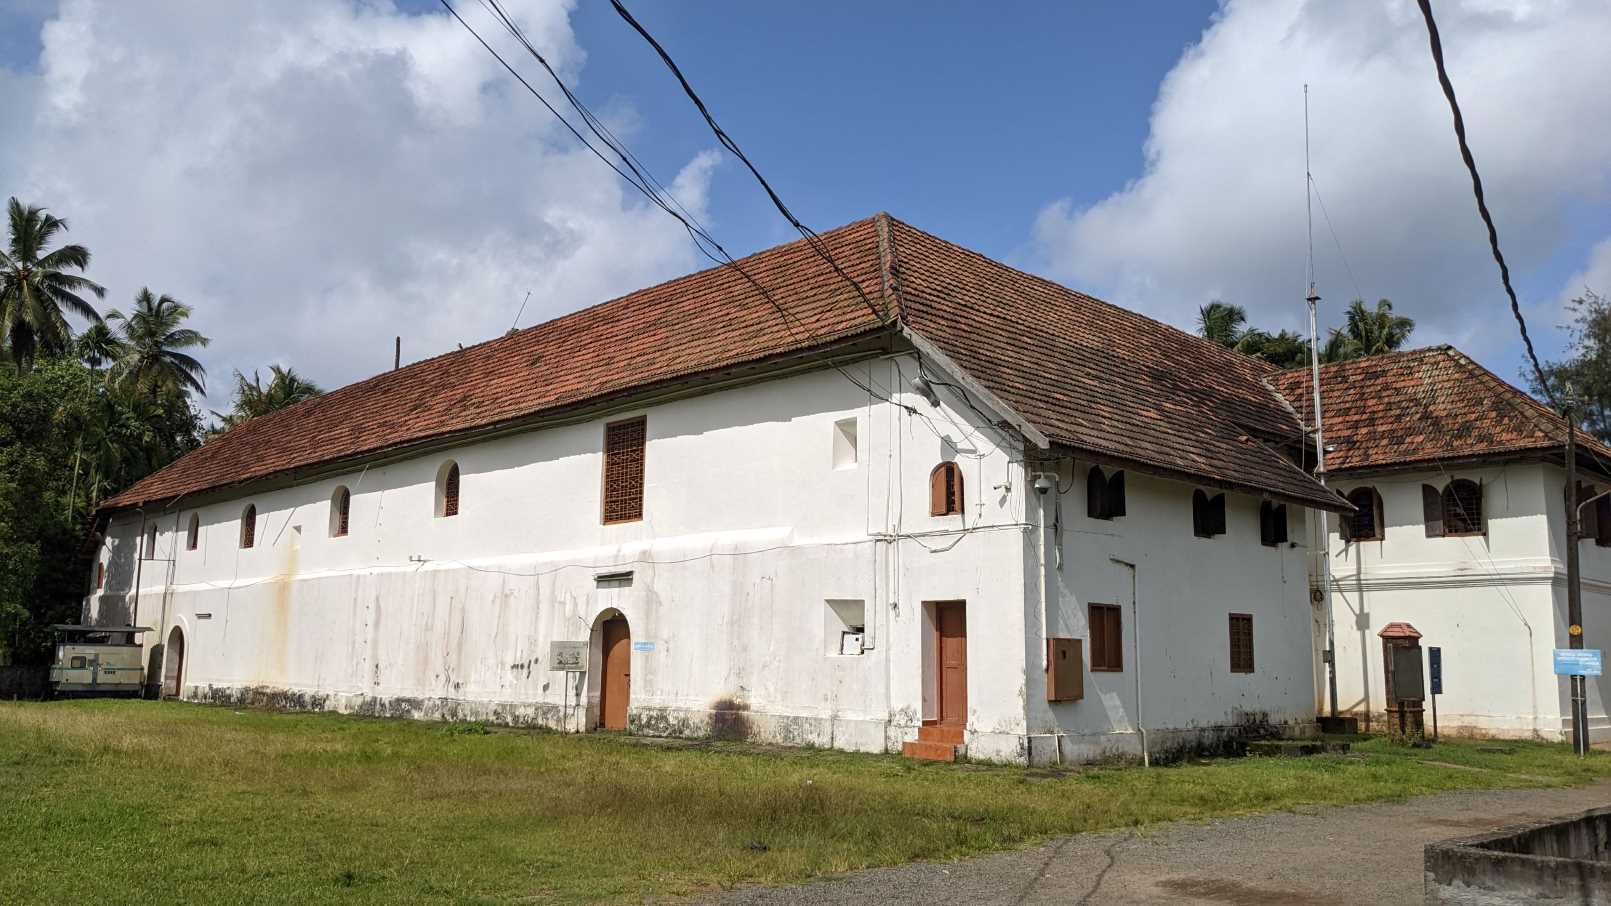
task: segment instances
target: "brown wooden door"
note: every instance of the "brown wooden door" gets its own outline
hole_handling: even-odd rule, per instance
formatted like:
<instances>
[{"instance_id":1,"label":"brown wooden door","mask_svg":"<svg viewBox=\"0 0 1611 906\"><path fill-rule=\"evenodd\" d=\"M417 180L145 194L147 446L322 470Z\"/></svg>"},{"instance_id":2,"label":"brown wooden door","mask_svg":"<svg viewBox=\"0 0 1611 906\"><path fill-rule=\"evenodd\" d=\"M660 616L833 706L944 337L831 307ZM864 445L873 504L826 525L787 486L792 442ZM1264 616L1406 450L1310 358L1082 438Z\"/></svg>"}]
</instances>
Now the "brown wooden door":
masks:
<instances>
[{"instance_id":1,"label":"brown wooden door","mask_svg":"<svg viewBox=\"0 0 1611 906\"><path fill-rule=\"evenodd\" d=\"M604 729L617 730L626 730L630 692L630 664L631 642L629 626L625 619L617 617L607 620L602 626L602 641L604 665L601 687L600 724Z\"/></svg>"},{"instance_id":2,"label":"brown wooden door","mask_svg":"<svg viewBox=\"0 0 1611 906\"><path fill-rule=\"evenodd\" d=\"M170 697L181 697L183 689L183 669L185 653L184 633L176 626L170 633L168 646L163 658L164 675L163 680L163 694Z\"/></svg>"},{"instance_id":3,"label":"brown wooden door","mask_svg":"<svg viewBox=\"0 0 1611 906\"><path fill-rule=\"evenodd\" d=\"M937 636L936 652L939 666L937 722L946 725L965 726L967 719L967 646L965 608L963 602L943 602L936 605L935 613Z\"/></svg>"}]
</instances>

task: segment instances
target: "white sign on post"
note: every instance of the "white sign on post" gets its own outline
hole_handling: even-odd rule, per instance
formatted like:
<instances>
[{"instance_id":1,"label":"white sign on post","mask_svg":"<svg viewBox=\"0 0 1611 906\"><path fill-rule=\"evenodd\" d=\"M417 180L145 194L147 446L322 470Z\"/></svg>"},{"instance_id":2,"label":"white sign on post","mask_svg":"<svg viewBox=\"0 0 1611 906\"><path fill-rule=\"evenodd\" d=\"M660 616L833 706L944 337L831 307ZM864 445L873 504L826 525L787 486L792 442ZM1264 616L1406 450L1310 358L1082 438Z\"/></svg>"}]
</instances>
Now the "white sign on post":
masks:
<instances>
[{"instance_id":1,"label":"white sign on post","mask_svg":"<svg viewBox=\"0 0 1611 906\"><path fill-rule=\"evenodd\" d=\"M549 670L560 672L585 672L587 668L587 660L589 643L585 641L552 641L550 647Z\"/></svg>"}]
</instances>

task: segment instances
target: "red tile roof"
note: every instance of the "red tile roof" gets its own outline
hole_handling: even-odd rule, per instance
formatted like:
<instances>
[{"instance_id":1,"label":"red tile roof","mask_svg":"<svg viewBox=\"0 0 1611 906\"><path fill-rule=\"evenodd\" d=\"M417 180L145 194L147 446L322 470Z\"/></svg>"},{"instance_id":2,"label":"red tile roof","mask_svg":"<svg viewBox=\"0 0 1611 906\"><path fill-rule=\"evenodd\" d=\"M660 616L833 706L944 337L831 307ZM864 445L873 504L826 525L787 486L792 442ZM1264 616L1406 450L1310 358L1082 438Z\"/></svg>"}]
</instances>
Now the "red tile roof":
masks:
<instances>
[{"instance_id":1,"label":"red tile roof","mask_svg":"<svg viewBox=\"0 0 1611 906\"><path fill-rule=\"evenodd\" d=\"M171 498L528 419L664 383L897 331L900 323L926 338L1061 448L1174 476L1328 506L1339 502L1270 444L1301 438L1296 417L1264 382L1269 367L1148 318L1021 272L882 215L821 234L825 246L866 295L864 300L801 241L743 258L739 263L791 315L788 322L740 273L719 267L680 278L487 342L382 374L236 427L105 503L117 508Z\"/></svg>"},{"instance_id":2,"label":"red tile roof","mask_svg":"<svg viewBox=\"0 0 1611 906\"><path fill-rule=\"evenodd\" d=\"M1326 465L1329 474L1506 455L1555 453L1565 446L1566 423L1563 418L1457 350L1445 345L1321 366L1321 391L1327 452ZM1274 374L1270 382L1289 400L1307 426L1313 422L1312 387L1309 369L1295 369ZM1578 434L1587 452L1611 466L1611 449Z\"/></svg>"}]
</instances>

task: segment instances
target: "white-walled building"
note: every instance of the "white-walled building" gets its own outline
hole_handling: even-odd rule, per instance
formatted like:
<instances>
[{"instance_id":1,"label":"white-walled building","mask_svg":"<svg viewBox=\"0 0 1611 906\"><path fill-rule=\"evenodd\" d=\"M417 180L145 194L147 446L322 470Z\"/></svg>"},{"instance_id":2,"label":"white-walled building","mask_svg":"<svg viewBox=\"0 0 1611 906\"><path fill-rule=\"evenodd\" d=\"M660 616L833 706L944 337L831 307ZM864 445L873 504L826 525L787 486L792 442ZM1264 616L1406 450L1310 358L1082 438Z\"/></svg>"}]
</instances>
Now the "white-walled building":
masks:
<instances>
[{"instance_id":1,"label":"white-walled building","mask_svg":"<svg viewBox=\"0 0 1611 906\"><path fill-rule=\"evenodd\" d=\"M1409 623L1422 634L1421 645L1441 647L1444 690L1438 701L1441 730L1557 740L1570 737L1570 701L1565 678L1553 675L1552 649L1568 647L1565 548L1565 420L1451 347L1442 346L1324 366L1321 371L1328 481L1358 508L1352 516L1331 519L1329 543L1340 709L1380 728L1386 705L1381 630L1391 622ZM1611 623L1611 497L1584 507L1585 535L1580 547L1586 647L1601 647ZM1578 471L1583 501L1611 486L1611 450L1579 433ZM1273 381L1309 424L1313 410L1307 368L1278 374ZM1610 689L1603 677L1588 683L1592 738L1611 738L1604 702Z\"/></svg>"},{"instance_id":2,"label":"white-walled building","mask_svg":"<svg viewBox=\"0 0 1611 906\"><path fill-rule=\"evenodd\" d=\"M1250 728L1305 733L1315 717L1306 537L1307 507L1348 508L1292 462L1302 428L1257 363L1149 319L1019 272L882 215L822 234L846 279L800 242L654 287L523 331L371 378L236 428L107 502L87 618L152 625L150 676L184 699L661 734L705 734L927 756L1040 763L1205 745ZM552 643L580 643L588 654L577 672L554 671Z\"/></svg>"}]
</instances>

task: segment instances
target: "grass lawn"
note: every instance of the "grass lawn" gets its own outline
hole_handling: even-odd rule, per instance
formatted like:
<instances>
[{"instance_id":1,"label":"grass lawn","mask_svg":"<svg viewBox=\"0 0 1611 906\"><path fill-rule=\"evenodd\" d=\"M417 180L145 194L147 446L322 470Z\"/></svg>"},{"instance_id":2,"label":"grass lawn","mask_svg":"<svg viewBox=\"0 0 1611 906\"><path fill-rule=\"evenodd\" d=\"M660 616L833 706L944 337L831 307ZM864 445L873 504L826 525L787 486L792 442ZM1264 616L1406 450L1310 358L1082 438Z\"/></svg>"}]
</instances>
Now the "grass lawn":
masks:
<instances>
[{"instance_id":1,"label":"grass lawn","mask_svg":"<svg viewBox=\"0 0 1611 906\"><path fill-rule=\"evenodd\" d=\"M222 903L616 901L692 893L745 882L793 883L820 874L918 859L956 858L1072 832L1321 804L1347 803L1457 789L1578 784L1611 776L1611 755L1597 752L1581 762L1562 745L1454 741L1420 751L1368 740L1347 756L1213 761L1161 768L1118 767L1069 772L913 763L899 757L725 746L654 746L601 735L567 736L412 722L220 709L177 703L85 701L0 704L0 903Z\"/></svg>"}]
</instances>

